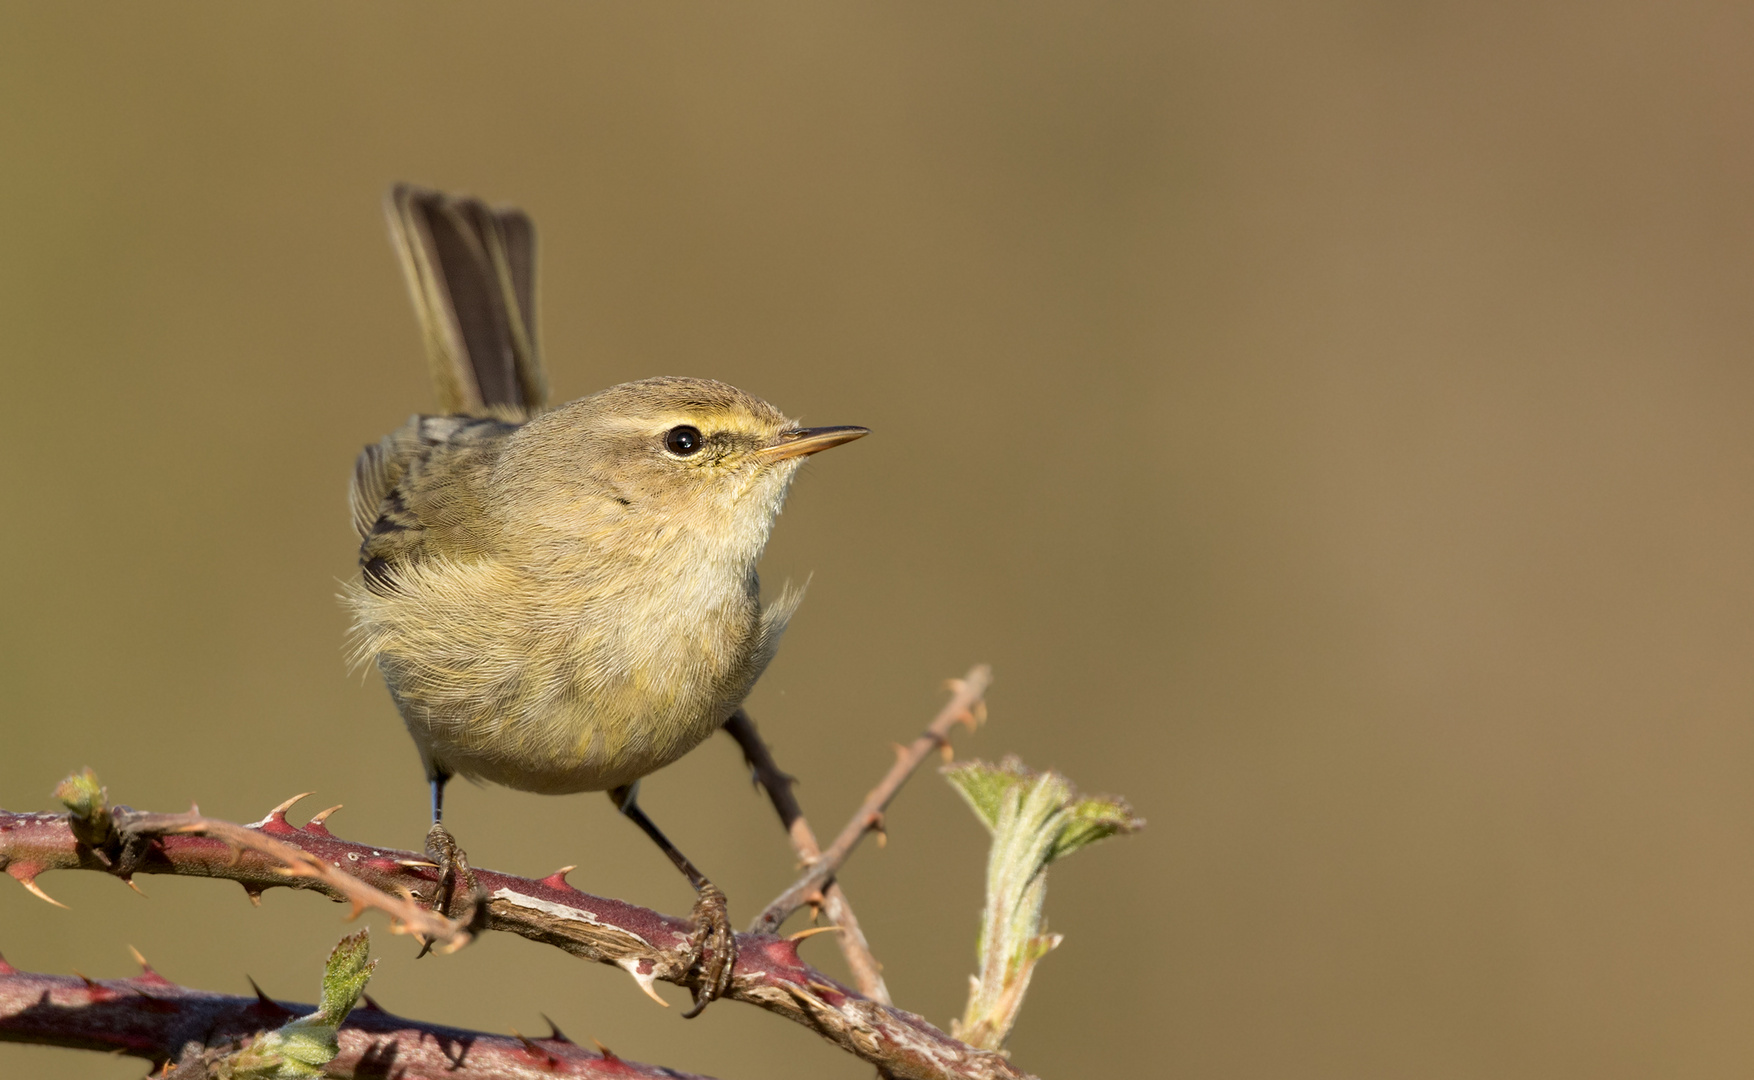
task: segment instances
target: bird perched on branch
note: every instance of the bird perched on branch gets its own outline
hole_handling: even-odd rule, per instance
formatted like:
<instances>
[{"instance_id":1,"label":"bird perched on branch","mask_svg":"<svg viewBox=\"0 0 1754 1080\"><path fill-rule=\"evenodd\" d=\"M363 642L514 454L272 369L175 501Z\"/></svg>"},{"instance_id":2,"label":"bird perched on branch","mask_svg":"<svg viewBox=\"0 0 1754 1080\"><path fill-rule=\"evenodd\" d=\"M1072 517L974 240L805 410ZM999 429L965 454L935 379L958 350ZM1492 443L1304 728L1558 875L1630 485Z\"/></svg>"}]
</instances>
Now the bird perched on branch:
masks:
<instances>
[{"instance_id":1,"label":"bird perched on branch","mask_svg":"<svg viewBox=\"0 0 1754 1080\"><path fill-rule=\"evenodd\" d=\"M723 894L666 839L636 804L638 781L697 746L733 714L771 659L799 595L790 591L763 607L755 568L791 480L805 457L867 434L863 427L801 427L766 402L723 383L694 378L657 378L623 384L550 410L535 324L535 242L530 219L518 212L401 184L386 200L391 232L425 340L441 412L416 417L359 455L350 494L363 577L347 590L358 658L375 662L419 751L431 785L433 823L427 847L441 866L441 906L459 882L473 884L462 852L442 822L444 786L455 774L540 793L603 791L662 848L697 890L692 945L700 973L693 1016L728 988L735 948Z\"/></svg>"}]
</instances>

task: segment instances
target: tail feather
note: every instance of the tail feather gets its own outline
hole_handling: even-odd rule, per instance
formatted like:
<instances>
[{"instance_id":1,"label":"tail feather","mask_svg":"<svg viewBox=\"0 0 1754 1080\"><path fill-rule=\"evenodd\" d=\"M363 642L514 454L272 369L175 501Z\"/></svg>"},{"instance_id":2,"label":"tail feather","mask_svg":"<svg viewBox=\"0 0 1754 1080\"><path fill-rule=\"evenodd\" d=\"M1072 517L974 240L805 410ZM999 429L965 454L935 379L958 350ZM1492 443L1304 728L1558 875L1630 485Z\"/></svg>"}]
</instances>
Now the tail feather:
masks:
<instances>
[{"instance_id":1,"label":"tail feather","mask_svg":"<svg viewBox=\"0 0 1754 1080\"><path fill-rule=\"evenodd\" d=\"M450 413L524 419L546 406L547 386L540 358L535 319L535 235L530 218L514 208L493 209L475 200L399 183L390 190L385 206L392 242L398 255L422 331L441 408Z\"/></svg>"}]
</instances>

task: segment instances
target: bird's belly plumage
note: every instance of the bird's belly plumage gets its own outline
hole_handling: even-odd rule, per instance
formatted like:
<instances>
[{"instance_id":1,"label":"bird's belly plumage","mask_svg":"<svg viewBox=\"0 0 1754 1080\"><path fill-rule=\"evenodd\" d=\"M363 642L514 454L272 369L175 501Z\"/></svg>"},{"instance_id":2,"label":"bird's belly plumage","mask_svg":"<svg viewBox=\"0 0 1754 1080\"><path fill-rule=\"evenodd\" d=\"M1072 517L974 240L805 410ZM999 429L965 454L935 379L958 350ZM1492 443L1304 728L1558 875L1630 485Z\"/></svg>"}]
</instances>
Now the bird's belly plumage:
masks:
<instances>
[{"instance_id":1,"label":"bird's belly plumage","mask_svg":"<svg viewBox=\"0 0 1754 1080\"><path fill-rule=\"evenodd\" d=\"M445 773L467 776L518 789L554 794L611 789L631 782L676 760L712 733L738 703L713 694L710 685L674 685L663 690L626 681L607 685L560 674L544 692L542 675L531 672L536 693L505 695L493 700L411 708L404 694L404 717L432 763Z\"/></svg>"},{"instance_id":2,"label":"bird's belly plumage","mask_svg":"<svg viewBox=\"0 0 1754 1080\"><path fill-rule=\"evenodd\" d=\"M672 762L709 737L741 702L771 656L783 616L769 633L751 580L701 581L699 574L630 583L624 590L596 587L495 588L515 569L484 563L424 567L417 587L359 599L363 648L371 649L430 773L463 775L522 790L553 794L618 788ZM483 596L521 596L522 602L483 609Z\"/></svg>"}]
</instances>

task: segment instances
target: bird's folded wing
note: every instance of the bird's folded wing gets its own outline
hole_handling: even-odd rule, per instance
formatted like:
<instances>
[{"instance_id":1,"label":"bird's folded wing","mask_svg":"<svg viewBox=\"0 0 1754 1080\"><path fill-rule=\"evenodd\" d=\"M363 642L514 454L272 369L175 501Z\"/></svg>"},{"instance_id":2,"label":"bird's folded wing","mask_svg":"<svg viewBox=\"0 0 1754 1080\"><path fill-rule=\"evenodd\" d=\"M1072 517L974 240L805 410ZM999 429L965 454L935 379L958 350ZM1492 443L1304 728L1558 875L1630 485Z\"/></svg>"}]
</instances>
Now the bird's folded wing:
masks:
<instances>
[{"instance_id":1,"label":"bird's folded wing","mask_svg":"<svg viewBox=\"0 0 1754 1080\"><path fill-rule=\"evenodd\" d=\"M362 538L359 557L367 588L382 593L395 590L398 570L435 556L466 559L483 554L491 543L491 527L484 497L494 464L516 425L488 418L418 416L359 455L350 494L355 526Z\"/></svg>"}]
</instances>

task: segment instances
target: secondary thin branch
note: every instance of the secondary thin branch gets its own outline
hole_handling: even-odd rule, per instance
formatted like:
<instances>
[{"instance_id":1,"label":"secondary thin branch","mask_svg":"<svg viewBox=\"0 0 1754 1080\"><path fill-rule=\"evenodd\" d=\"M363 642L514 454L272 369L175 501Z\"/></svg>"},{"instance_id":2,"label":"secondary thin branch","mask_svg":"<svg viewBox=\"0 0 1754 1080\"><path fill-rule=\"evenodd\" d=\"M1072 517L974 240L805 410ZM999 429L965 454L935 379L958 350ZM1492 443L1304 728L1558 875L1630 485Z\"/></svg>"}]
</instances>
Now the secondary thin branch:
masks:
<instances>
[{"instance_id":1,"label":"secondary thin branch","mask_svg":"<svg viewBox=\"0 0 1754 1080\"><path fill-rule=\"evenodd\" d=\"M873 789L833 843L800 878L770 904L750 926L753 933L774 933L791 914L817 897L867 833L882 828L884 810L918 766L934 751L949 748L949 733L957 723L965 723L972 729L984 715L984 694L991 681L991 668L984 664L973 667L963 679L951 680L952 697L924 732L906 747L897 747L897 760L880 783Z\"/></svg>"},{"instance_id":2,"label":"secondary thin branch","mask_svg":"<svg viewBox=\"0 0 1754 1080\"><path fill-rule=\"evenodd\" d=\"M247 1042L257 1034L312 1011L314 1006L206 992L174 984L145 965L141 975L128 979L98 980L21 972L0 959L0 1041L94 1050L142 1058L157 1067L181 1062L198 1073L203 1052ZM709 1079L619 1059L606 1049L595 1052L578 1047L556 1029L547 1037L504 1036L400 1018L367 1001L338 1029L339 1055L323 1068L326 1077L443 1076L450 1080L549 1080L556 1076L617 1080L628 1077L673 1080Z\"/></svg>"},{"instance_id":3,"label":"secondary thin branch","mask_svg":"<svg viewBox=\"0 0 1754 1080\"><path fill-rule=\"evenodd\" d=\"M794 778L779 768L751 718L741 707L725 725L725 731L737 741L756 780L767 793L801 861L807 866L821 857L821 850L793 792ZM861 992L871 999L884 1004L892 1003L881 969L838 882L830 882L823 890L822 912L839 931L838 942Z\"/></svg>"}]
</instances>

